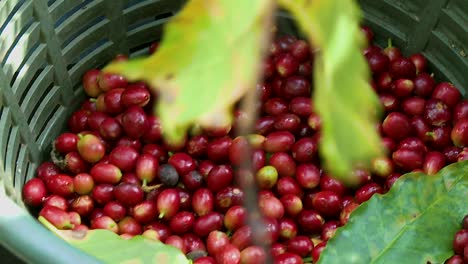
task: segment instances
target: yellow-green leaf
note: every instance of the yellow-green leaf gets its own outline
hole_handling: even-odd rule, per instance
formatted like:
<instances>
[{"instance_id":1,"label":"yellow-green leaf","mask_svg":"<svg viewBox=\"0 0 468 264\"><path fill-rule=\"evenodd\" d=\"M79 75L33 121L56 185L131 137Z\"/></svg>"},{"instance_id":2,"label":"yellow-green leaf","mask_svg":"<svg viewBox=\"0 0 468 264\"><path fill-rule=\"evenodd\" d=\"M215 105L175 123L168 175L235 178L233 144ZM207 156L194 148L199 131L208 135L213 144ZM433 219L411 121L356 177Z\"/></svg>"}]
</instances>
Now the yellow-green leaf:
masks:
<instances>
[{"instance_id":1,"label":"yellow-green leaf","mask_svg":"<svg viewBox=\"0 0 468 264\"><path fill-rule=\"evenodd\" d=\"M336 235L328 241L326 248L321 254L318 264L333 264L337 263L358 264L364 263L369 264L397 263L402 264L440 264L454 254L452 244L455 232L461 229L461 221L468 211L468 160L450 165L441 170L438 174L429 176L421 173L412 173L402 176L386 195L375 195L367 202L358 207L352 214L347 224L337 230Z\"/></svg>"},{"instance_id":2,"label":"yellow-green leaf","mask_svg":"<svg viewBox=\"0 0 468 264\"><path fill-rule=\"evenodd\" d=\"M245 94L246 90L254 88L259 72L262 53L262 48L265 44L268 22L271 18L274 1L270 0L190 0L186 5L166 26L162 41L157 52L148 58L138 59L123 63L110 64L104 71L120 73L126 76L131 80L145 80L154 88L158 90L160 97L156 107L156 112L160 117L165 136L173 142L181 139L191 124L197 123L203 125L216 126L231 123L232 117L231 107L235 101Z\"/></svg>"},{"instance_id":3,"label":"yellow-green leaf","mask_svg":"<svg viewBox=\"0 0 468 264\"><path fill-rule=\"evenodd\" d=\"M322 130L321 154L325 162L326 168L334 175L352 184L355 180L350 172L354 166L368 167L372 158L382 154L382 149L379 137L375 128L381 110L377 96L369 84L370 72L362 53L364 38L359 29L361 15L359 7L354 0L294 0L280 0L281 4L293 14L302 30L313 44L320 49L315 61L315 91L313 96L316 109L322 119Z\"/></svg>"},{"instance_id":4,"label":"yellow-green leaf","mask_svg":"<svg viewBox=\"0 0 468 264\"><path fill-rule=\"evenodd\" d=\"M180 250L172 246L166 245L164 243L146 238L140 235L127 240L108 230L98 229L86 231L58 230L44 218L40 216L39 221L43 223L46 227L69 243L89 254L95 257L104 263L115 264L128 264L132 263L139 264L150 263L171 264L175 263L182 264L189 264L190 262Z\"/></svg>"}]
</instances>

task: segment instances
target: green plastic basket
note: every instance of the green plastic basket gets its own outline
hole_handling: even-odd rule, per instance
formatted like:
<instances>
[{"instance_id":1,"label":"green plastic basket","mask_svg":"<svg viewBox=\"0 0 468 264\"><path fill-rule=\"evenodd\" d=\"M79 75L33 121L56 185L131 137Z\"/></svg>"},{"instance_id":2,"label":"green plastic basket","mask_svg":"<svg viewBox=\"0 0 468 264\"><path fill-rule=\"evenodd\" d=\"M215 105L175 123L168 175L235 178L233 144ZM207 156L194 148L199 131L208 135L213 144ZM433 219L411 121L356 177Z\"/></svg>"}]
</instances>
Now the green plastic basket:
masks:
<instances>
[{"instance_id":1,"label":"green plastic basket","mask_svg":"<svg viewBox=\"0 0 468 264\"><path fill-rule=\"evenodd\" d=\"M136 56L146 53L150 42L160 38L163 24L180 8L184 1L173 0L1 0L0 5L0 228L0 244L24 261L32 263L95 263L97 260L68 245L47 230L27 212L21 200L21 188L25 182L35 176L35 168L48 157L51 143L66 127L66 121L73 110L77 108L84 98L80 83L82 74L88 69L102 66L118 53L125 53ZM395 45L401 48L405 54L421 51L428 59L437 80L451 80L465 95L468 88L468 0L362 0L360 2L365 13L366 23L375 30L378 44L385 46L388 38L392 38ZM296 33L294 23L284 14L279 13L279 30L286 33Z\"/></svg>"}]
</instances>

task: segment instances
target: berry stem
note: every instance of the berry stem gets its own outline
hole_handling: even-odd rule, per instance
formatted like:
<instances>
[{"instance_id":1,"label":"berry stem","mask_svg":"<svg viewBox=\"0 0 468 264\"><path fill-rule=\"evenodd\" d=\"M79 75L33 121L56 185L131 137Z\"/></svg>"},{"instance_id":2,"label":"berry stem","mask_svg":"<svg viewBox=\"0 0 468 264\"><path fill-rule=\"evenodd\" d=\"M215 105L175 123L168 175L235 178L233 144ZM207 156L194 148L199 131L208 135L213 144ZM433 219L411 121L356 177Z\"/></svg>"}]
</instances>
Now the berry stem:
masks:
<instances>
[{"instance_id":1,"label":"berry stem","mask_svg":"<svg viewBox=\"0 0 468 264\"><path fill-rule=\"evenodd\" d=\"M146 185L146 180L143 180L142 188L144 192L148 192L147 193L152 191L153 190L157 189L163 186L163 184L160 184L149 186Z\"/></svg>"},{"instance_id":2,"label":"berry stem","mask_svg":"<svg viewBox=\"0 0 468 264\"><path fill-rule=\"evenodd\" d=\"M389 48L393 47L392 43L392 39L390 38L388 38L387 43Z\"/></svg>"}]
</instances>

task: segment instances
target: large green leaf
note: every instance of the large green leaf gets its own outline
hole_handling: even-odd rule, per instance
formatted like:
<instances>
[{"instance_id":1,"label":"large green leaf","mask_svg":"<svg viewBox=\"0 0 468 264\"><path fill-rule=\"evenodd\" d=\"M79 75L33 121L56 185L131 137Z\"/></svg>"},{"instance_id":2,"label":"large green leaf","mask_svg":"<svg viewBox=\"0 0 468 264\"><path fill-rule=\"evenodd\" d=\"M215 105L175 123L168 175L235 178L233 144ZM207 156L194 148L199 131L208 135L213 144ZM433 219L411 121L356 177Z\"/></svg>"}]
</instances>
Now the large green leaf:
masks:
<instances>
[{"instance_id":1,"label":"large green leaf","mask_svg":"<svg viewBox=\"0 0 468 264\"><path fill-rule=\"evenodd\" d=\"M328 243L319 260L318 264L334 264L338 263L357 264L397 263L402 264L429 264L442 263L453 254L452 243L455 232L461 228L461 221L468 212L468 161L451 164L435 175L429 176L419 173L410 173L399 179L388 193L384 195L374 195L370 200L359 207L352 213L348 223L337 230L336 235Z\"/></svg>"},{"instance_id":2,"label":"large green leaf","mask_svg":"<svg viewBox=\"0 0 468 264\"><path fill-rule=\"evenodd\" d=\"M166 25L164 35L157 52L148 58L133 60L126 63L118 63L109 65L104 71L121 73L132 80L145 80L158 90L160 95L156 110L160 117L165 136L172 140L180 140L190 125L196 122L202 125L224 125L232 122L232 115L231 106L249 89L254 88L259 73L262 51L266 45L267 25L271 19L274 1L268 0L190 0L179 14Z\"/></svg>"},{"instance_id":3,"label":"large green leaf","mask_svg":"<svg viewBox=\"0 0 468 264\"><path fill-rule=\"evenodd\" d=\"M59 230L56 228L43 217L39 217L39 221L56 234L61 237L69 243L100 260L104 263L115 264L151 263L170 264L174 263L181 264L189 264L190 262L182 252L173 246L166 245L161 242L148 239L142 236L136 236L128 240L123 239L119 236L111 231L99 229L82 232L67 230Z\"/></svg>"},{"instance_id":4,"label":"large green leaf","mask_svg":"<svg viewBox=\"0 0 468 264\"><path fill-rule=\"evenodd\" d=\"M369 85L370 75L368 66L361 52L364 42L364 38L359 29L361 14L358 5L352 0L298 0L294 1L286 0L280 0L281 4L293 14L299 25L306 34L311 42L320 49L315 62L315 91L313 96L316 109L322 119L323 129L323 136L320 149L327 169L334 175L350 183L355 180L350 172L354 166L368 167L371 159L382 154L382 150L380 140L375 128L381 110L378 98Z\"/></svg>"}]
</instances>

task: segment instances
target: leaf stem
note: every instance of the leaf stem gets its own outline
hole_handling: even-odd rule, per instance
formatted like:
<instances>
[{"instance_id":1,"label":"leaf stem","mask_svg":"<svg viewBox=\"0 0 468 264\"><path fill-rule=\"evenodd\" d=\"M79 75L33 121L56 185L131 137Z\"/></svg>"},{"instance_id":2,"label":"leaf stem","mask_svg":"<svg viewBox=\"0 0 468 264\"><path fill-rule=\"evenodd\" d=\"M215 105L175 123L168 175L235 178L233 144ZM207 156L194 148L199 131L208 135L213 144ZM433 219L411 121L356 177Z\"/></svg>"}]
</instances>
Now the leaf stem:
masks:
<instances>
[{"instance_id":1,"label":"leaf stem","mask_svg":"<svg viewBox=\"0 0 468 264\"><path fill-rule=\"evenodd\" d=\"M248 216L247 221L252 230L252 235L255 243L265 248L265 252L269 252L267 246L264 242L264 238L266 234L266 229L263 221L259 221L259 212L257 196L258 189L256 184L243 184L244 194L245 194L244 205L247 211ZM246 94L241 103L240 109L245 113L248 118L242 119L235 131L238 136L246 136L252 133L258 113L256 108L256 104L259 95L256 89L248 89ZM274 13L276 9L276 5L271 5L271 9L265 12L265 16L261 22L264 30L263 30L261 50L262 54L262 61L271 39L270 31L268 30L274 23ZM253 176L252 159L244 159L239 169L248 175L247 177ZM242 155L250 158L252 149L246 149ZM271 255L267 254L266 263L272 263ZM261 80L261 69L256 69L258 73L257 80Z\"/></svg>"}]
</instances>

